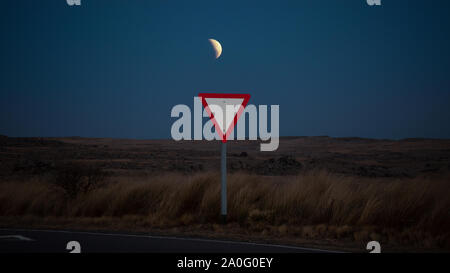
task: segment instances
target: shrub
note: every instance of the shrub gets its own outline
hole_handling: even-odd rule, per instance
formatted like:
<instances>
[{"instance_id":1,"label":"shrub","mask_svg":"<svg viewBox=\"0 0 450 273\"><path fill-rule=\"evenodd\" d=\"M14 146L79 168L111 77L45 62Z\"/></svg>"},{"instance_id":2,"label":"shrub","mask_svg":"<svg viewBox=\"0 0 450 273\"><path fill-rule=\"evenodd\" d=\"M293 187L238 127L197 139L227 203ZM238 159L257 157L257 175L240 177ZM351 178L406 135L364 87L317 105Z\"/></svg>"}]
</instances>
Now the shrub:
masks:
<instances>
[{"instance_id":1,"label":"shrub","mask_svg":"<svg viewBox=\"0 0 450 273\"><path fill-rule=\"evenodd\" d=\"M54 174L53 180L54 184L60 187L64 190L67 197L71 199L75 198L81 193L87 193L91 191L100 187L103 183L107 174L100 168L96 166L81 163L69 162L63 164L56 167Z\"/></svg>"}]
</instances>

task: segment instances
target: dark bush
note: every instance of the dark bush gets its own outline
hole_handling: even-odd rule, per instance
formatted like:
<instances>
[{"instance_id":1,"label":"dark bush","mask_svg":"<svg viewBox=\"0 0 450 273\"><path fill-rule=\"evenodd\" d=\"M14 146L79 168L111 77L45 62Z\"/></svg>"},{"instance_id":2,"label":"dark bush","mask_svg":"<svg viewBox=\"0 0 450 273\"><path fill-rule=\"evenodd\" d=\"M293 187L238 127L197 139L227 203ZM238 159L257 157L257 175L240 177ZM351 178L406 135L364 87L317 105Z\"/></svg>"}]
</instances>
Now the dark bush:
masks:
<instances>
[{"instance_id":1,"label":"dark bush","mask_svg":"<svg viewBox=\"0 0 450 273\"><path fill-rule=\"evenodd\" d=\"M96 166L83 163L68 162L60 165L56 166L53 179L55 184L60 187L64 190L68 198L73 198L77 197L81 193L86 193L95 189L102 186L107 174L100 168Z\"/></svg>"}]
</instances>

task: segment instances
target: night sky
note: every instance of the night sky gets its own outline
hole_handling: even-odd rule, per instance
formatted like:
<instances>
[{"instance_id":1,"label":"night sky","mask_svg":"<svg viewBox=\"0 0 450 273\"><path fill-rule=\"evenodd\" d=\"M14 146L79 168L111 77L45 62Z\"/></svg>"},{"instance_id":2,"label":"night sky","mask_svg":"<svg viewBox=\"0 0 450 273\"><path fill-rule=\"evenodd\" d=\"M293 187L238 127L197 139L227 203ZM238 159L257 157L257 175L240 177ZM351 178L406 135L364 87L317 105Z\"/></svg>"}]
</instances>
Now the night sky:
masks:
<instances>
[{"instance_id":1,"label":"night sky","mask_svg":"<svg viewBox=\"0 0 450 273\"><path fill-rule=\"evenodd\" d=\"M349 136L396 139L414 137L450 138L450 0L382 0L382 7L369 7L364 0L242 1L193 1L82 0L82 7L69 7L64 0L3 0L0 7L0 72L0 134L11 136L65 136L143 138L168 138L174 118L169 117L172 105L179 104L193 105L193 96L201 92L251 93L251 104L280 104L280 136ZM214 59L208 37L222 42L223 54L218 60Z\"/></svg>"}]
</instances>

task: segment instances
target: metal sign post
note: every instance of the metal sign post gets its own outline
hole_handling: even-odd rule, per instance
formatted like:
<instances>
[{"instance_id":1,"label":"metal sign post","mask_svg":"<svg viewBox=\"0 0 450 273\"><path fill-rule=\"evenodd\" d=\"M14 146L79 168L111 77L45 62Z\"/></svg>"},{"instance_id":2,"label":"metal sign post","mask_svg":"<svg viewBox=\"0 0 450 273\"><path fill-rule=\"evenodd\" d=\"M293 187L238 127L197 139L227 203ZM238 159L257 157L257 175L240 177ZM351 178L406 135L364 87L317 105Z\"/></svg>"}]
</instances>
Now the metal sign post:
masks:
<instances>
[{"instance_id":1,"label":"metal sign post","mask_svg":"<svg viewBox=\"0 0 450 273\"><path fill-rule=\"evenodd\" d=\"M226 158L226 152L227 146L226 142L222 142L221 157L221 219L223 224L227 223L226 222L227 214L227 189Z\"/></svg>"}]
</instances>

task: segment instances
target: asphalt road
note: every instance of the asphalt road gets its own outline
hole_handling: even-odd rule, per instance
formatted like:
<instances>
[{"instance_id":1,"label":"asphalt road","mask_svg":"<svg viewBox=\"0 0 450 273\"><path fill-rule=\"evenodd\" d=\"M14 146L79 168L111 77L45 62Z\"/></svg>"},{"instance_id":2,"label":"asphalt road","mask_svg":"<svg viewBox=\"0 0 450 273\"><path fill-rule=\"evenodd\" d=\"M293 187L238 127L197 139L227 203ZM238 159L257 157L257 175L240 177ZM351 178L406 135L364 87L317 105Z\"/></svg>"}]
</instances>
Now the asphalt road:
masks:
<instances>
[{"instance_id":1,"label":"asphalt road","mask_svg":"<svg viewBox=\"0 0 450 273\"><path fill-rule=\"evenodd\" d=\"M156 253L264 253L328 253L333 251L308 248L243 242L215 240L192 238L170 237L132 234L112 233L88 232L53 230L4 229L0 229L0 253L53 253L57 252L68 253L67 244L71 241L75 241L79 243L82 252L99 252L103 253L107 252Z\"/></svg>"}]
</instances>

